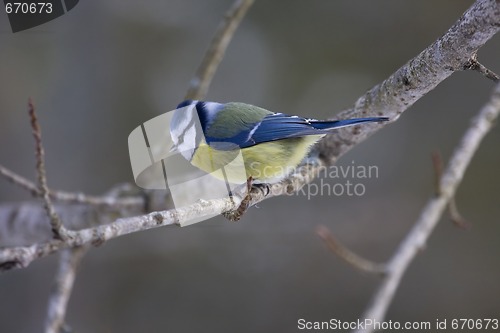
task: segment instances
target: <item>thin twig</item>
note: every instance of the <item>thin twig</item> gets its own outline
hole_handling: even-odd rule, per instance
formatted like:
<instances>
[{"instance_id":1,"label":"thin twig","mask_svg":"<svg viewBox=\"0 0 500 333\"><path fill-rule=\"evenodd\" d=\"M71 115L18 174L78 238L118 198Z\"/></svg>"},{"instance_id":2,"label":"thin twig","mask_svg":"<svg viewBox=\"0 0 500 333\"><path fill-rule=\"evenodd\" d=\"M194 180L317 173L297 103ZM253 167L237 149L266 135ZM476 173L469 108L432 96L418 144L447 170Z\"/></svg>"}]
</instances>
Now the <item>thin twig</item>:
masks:
<instances>
[{"instance_id":1,"label":"thin twig","mask_svg":"<svg viewBox=\"0 0 500 333\"><path fill-rule=\"evenodd\" d=\"M5 179L14 184L30 192L32 196L40 196L41 192L39 188L32 182L25 178L8 169L2 165L0 163L0 175L2 175Z\"/></svg>"},{"instance_id":2,"label":"thin twig","mask_svg":"<svg viewBox=\"0 0 500 333\"><path fill-rule=\"evenodd\" d=\"M473 156L482 140L492 127L494 122L500 113L500 84L498 84L493 93L490 100L473 119L471 125L464 135L460 143L455 150L440 181L440 195L432 198L428 201L415 225L400 245L388 264L387 274L373 298L371 303L362 318L370 319L374 321L382 321L405 272L409 265L420 249L424 247L427 240L439 220L449 201L454 195ZM357 332L373 332L373 327L364 329Z\"/></svg>"},{"instance_id":3,"label":"thin twig","mask_svg":"<svg viewBox=\"0 0 500 333\"><path fill-rule=\"evenodd\" d=\"M500 79L499 75L494 72L490 70L479 62L477 59L477 53L475 53L464 66L465 71L466 70L473 70L478 72L482 74L487 78L495 82L499 82L500 80Z\"/></svg>"},{"instance_id":4,"label":"thin twig","mask_svg":"<svg viewBox=\"0 0 500 333\"><path fill-rule=\"evenodd\" d=\"M166 211L155 212L139 216L118 219L112 223L84 229L76 231L72 231L72 236L64 241L57 239L53 239L47 242L34 244L30 246L12 247L0 249L0 272L16 268L23 268L28 266L32 261L49 255L62 249L82 246L88 244L98 246L108 240L131 233L158 227L170 225L181 226L195 218L220 214L225 211L233 210L238 207L242 199L242 195L236 192L232 198L217 199L208 201L201 200L191 205Z\"/></svg>"},{"instance_id":5,"label":"thin twig","mask_svg":"<svg viewBox=\"0 0 500 333\"><path fill-rule=\"evenodd\" d=\"M436 196L439 196L441 193L440 185L440 181L442 177L443 171L443 161L440 152L436 150L431 153L432 160L434 172L434 188Z\"/></svg>"},{"instance_id":6,"label":"thin twig","mask_svg":"<svg viewBox=\"0 0 500 333\"><path fill-rule=\"evenodd\" d=\"M457 227L464 229L469 229L470 225L461 215L458 210L456 203L455 196L452 196L449 201L448 208L450 219ZM435 178L435 192L438 197L441 193L440 186L440 182L443 172L443 162L442 157L439 151L434 151L432 154L432 159L434 168Z\"/></svg>"},{"instance_id":7,"label":"thin twig","mask_svg":"<svg viewBox=\"0 0 500 333\"><path fill-rule=\"evenodd\" d=\"M191 99L196 100L203 99L206 95L211 82L229 44L237 28L251 5L253 4L254 0L236 0L229 10L227 11L214 36L194 77L191 81L190 86L184 99Z\"/></svg>"},{"instance_id":8,"label":"thin twig","mask_svg":"<svg viewBox=\"0 0 500 333\"><path fill-rule=\"evenodd\" d=\"M44 150L41 135L41 131L35 111L34 105L31 99L29 99L28 106L29 115L30 117L32 130L35 142L36 168L40 194L44 201L44 206L50 221L51 228L54 236L57 239L66 240L69 236L67 231L55 210L50 198L49 191L47 184L46 173L44 158Z\"/></svg>"},{"instance_id":9,"label":"thin twig","mask_svg":"<svg viewBox=\"0 0 500 333\"><path fill-rule=\"evenodd\" d=\"M51 294L48 304L47 318L45 324L45 333L60 333L64 325L64 320L67 308L67 305L72 291L78 268L89 246L83 246L70 249L65 249L61 251L59 259L59 264Z\"/></svg>"},{"instance_id":10,"label":"thin twig","mask_svg":"<svg viewBox=\"0 0 500 333\"><path fill-rule=\"evenodd\" d=\"M450 200L448 206L449 217L453 224L458 227L462 229L469 229L472 225L462 216L458 210L455 197L454 195Z\"/></svg>"},{"instance_id":11,"label":"thin twig","mask_svg":"<svg viewBox=\"0 0 500 333\"><path fill-rule=\"evenodd\" d=\"M94 196L81 193L76 193L61 191L56 191L49 189L49 195L52 200L59 202L65 202L75 204L85 204L95 206L108 206L117 208L138 207L144 205L144 198L140 197L125 197L121 198L116 196L112 196L108 195L104 196ZM42 196L42 193L38 186L31 181L19 175L0 164L0 175L12 183L28 191L35 197Z\"/></svg>"},{"instance_id":12,"label":"thin twig","mask_svg":"<svg viewBox=\"0 0 500 333\"><path fill-rule=\"evenodd\" d=\"M349 264L362 271L370 273L379 274L385 274L386 270L386 266L366 259L358 255L350 250L334 238L333 234L330 231L327 227L323 226L317 226L316 231L317 235L321 238L333 253L343 260Z\"/></svg>"}]
</instances>

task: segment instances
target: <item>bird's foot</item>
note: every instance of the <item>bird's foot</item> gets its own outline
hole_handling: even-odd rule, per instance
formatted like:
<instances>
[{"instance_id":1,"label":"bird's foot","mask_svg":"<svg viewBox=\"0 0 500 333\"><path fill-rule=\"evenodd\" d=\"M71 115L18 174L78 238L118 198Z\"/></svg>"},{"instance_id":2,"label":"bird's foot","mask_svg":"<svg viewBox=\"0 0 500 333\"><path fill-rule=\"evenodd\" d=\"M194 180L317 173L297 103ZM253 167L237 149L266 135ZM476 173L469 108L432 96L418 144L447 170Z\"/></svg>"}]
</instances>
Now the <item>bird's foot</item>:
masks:
<instances>
[{"instance_id":1,"label":"bird's foot","mask_svg":"<svg viewBox=\"0 0 500 333\"><path fill-rule=\"evenodd\" d=\"M235 210L229 211L222 213L223 216L230 221L233 222L240 220L243 215L248 209L252 198L251 197L250 192L252 188L253 179L250 176L247 180L247 193L246 195L241 202L239 207Z\"/></svg>"}]
</instances>

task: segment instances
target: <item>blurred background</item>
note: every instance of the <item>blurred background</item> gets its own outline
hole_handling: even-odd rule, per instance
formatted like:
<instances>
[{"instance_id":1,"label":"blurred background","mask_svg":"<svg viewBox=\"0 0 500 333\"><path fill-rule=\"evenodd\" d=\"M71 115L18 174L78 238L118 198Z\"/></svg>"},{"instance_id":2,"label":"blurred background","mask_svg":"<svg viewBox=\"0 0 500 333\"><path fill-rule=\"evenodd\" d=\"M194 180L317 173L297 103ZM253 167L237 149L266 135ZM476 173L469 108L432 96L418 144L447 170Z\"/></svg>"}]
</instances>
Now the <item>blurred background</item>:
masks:
<instances>
[{"instance_id":1,"label":"blurred background","mask_svg":"<svg viewBox=\"0 0 500 333\"><path fill-rule=\"evenodd\" d=\"M446 162L473 117L488 99L494 84L475 72L456 73L404 113L401 118L343 156L338 165L377 166L378 177L350 180L364 185L364 196L330 195L279 197L254 206L239 223L230 223L220 217L185 228L161 228L122 237L90 251L82 263L68 310L67 321L77 332L227 332L289 332L297 330L297 321L356 320L366 307L381 279L357 271L331 254L313 231L317 225L326 225L347 247L376 262L388 259L414 223L433 190L432 150L439 149ZM43 132L49 187L98 195L119 182L133 182L126 137L138 124L174 108L181 100L211 38L231 0L113 1L82 1L68 14L36 28L12 34L5 13L0 15L0 163L34 181L34 146L27 114L27 97L35 101ZM207 100L248 102L274 111L320 118L333 117L443 34L474 1L455 0L402 2L397 0L361 1L256 1L238 30L210 88ZM485 139L468 170L456 196L459 210L473 226L467 230L456 229L445 215L423 251L410 266L386 317L393 321L432 321L445 318L497 318L500 311L500 210L499 151L500 131L496 127ZM0 274L0 332L40 332L58 256L51 256L33 263L26 269ZM499 73L500 35L479 51L479 61ZM28 200L30 195L0 178L0 203ZM343 179L324 179L327 184L347 181Z\"/></svg>"}]
</instances>

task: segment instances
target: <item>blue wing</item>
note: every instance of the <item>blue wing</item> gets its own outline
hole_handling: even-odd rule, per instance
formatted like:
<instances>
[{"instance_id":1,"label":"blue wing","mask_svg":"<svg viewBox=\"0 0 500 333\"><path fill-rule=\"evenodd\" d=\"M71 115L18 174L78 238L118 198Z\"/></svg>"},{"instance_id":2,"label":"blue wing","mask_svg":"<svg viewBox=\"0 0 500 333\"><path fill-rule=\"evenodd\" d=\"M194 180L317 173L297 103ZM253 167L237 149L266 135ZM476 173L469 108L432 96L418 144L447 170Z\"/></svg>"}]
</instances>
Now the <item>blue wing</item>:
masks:
<instances>
[{"instance_id":1,"label":"blue wing","mask_svg":"<svg viewBox=\"0 0 500 333\"><path fill-rule=\"evenodd\" d=\"M296 116L292 116L280 113L275 113L267 116L250 128L244 130L235 136L223 139L219 138L206 137L206 142L216 149L227 150L233 149L237 146L240 148L247 148L261 143L291 138L295 138L310 135L322 135L327 134L333 129L357 124L367 122L375 122L386 121L389 119L384 117L366 118L360 118L344 120L322 121L312 119L308 119Z\"/></svg>"}]
</instances>

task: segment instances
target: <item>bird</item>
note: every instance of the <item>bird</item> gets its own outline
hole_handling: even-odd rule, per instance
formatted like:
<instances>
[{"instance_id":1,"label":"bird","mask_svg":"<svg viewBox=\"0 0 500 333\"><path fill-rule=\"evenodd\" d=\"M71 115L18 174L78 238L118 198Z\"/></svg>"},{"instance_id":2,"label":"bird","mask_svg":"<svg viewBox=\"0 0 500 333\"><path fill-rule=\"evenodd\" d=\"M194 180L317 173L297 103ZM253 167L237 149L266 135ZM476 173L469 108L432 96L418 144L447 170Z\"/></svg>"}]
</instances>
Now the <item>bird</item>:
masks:
<instances>
[{"instance_id":1,"label":"bird","mask_svg":"<svg viewBox=\"0 0 500 333\"><path fill-rule=\"evenodd\" d=\"M271 184L279 182L291 174L296 167L306 158L313 145L326 135L339 128L372 122L380 122L389 121L388 117L375 117L338 120L319 120L281 113L276 113L254 105L238 102L223 103L195 100L187 100L180 103L175 110L170 123L170 133L173 144L171 151L178 152L195 167L217 178L231 183L240 184L250 181L254 184Z\"/></svg>"}]
</instances>

